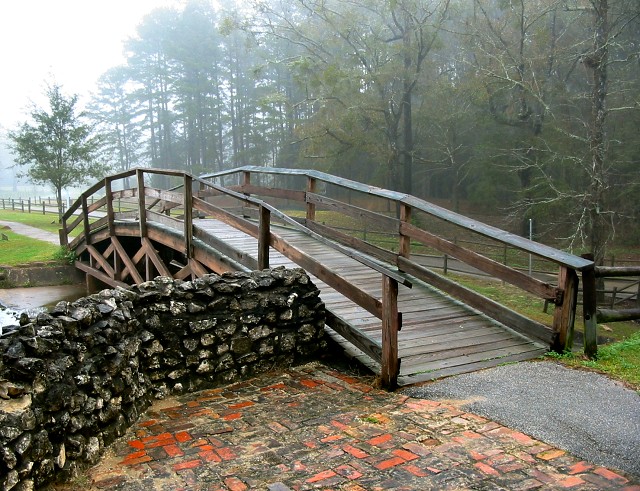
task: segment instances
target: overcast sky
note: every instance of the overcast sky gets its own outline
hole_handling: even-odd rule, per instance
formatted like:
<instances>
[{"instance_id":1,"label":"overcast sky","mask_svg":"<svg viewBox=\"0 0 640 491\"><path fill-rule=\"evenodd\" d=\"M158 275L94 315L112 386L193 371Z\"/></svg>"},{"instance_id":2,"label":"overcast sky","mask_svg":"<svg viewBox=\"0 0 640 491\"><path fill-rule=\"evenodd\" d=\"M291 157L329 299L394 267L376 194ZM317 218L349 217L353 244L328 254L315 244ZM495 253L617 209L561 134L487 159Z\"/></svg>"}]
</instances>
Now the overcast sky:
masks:
<instances>
[{"instance_id":1,"label":"overcast sky","mask_svg":"<svg viewBox=\"0 0 640 491\"><path fill-rule=\"evenodd\" d=\"M147 13L158 7L183 4L182 0L0 0L0 65L2 73L0 80L0 129L14 129L20 123L27 120L31 101L46 108L46 101L42 96L47 82L56 80L67 94L78 93L83 101L94 88L96 80L108 69L123 62L122 42L135 33L136 27Z\"/></svg>"}]
</instances>

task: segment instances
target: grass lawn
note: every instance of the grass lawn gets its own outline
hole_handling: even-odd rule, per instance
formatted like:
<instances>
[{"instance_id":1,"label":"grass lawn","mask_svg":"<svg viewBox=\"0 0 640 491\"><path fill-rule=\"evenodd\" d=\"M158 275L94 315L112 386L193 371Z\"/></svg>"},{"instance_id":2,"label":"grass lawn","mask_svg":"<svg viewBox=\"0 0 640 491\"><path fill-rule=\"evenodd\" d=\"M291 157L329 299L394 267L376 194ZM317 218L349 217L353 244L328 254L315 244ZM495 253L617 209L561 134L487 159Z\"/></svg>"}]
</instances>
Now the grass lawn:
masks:
<instances>
[{"instance_id":1,"label":"grass lawn","mask_svg":"<svg viewBox=\"0 0 640 491\"><path fill-rule=\"evenodd\" d=\"M10 239L7 241L0 241L0 265L11 266L28 263L57 260L60 253L60 247L46 242L16 234L9 230L2 231Z\"/></svg>"},{"instance_id":2,"label":"grass lawn","mask_svg":"<svg viewBox=\"0 0 640 491\"><path fill-rule=\"evenodd\" d=\"M56 214L48 214L44 215L41 213L23 213L19 211L4 210L0 210L0 220L3 220L17 222L45 230L57 234L60 227Z\"/></svg>"},{"instance_id":3,"label":"grass lawn","mask_svg":"<svg viewBox=\"0 0 640 491\"><path fill-rule=\"evenodd\" d=\"M626 340L599 347L597 360L589 360L579 354L553 355L548 355L555 359L570 367L593 370L607 375L612 378L623 382L640 393L640 332L637 331Z\"/></svg>"}]
</instances>

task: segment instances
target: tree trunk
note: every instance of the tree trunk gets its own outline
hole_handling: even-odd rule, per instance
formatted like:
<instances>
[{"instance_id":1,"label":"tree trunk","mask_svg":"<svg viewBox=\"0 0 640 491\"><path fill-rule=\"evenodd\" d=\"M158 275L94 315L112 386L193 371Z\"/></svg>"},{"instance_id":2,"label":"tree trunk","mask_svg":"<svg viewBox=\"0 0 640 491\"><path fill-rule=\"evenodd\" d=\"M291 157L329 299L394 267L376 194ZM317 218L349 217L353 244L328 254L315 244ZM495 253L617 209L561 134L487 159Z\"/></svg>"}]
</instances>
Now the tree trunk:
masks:
<instances>
[{"instance_id":1,"label":"tree trunk","mask_svg":"<svg viewBox=\"0 0 640 491\"><path fill-rule=\"evenodd\" d=\"M608 0L598 0L593 2L594 28L594 36L593 51L585 58L584 63L592 71L592 112L589 130L589 146L591 159L590 178L589 187L587 191L585 206L588 210L589 226L588 235L591 248L596 264L603 265L607 240L606 233L607 224L604 205L607 177L605 167L606 137L605 133L607 84L608 41L609 36L608 13Z\"/></svg>"}]
</instances>

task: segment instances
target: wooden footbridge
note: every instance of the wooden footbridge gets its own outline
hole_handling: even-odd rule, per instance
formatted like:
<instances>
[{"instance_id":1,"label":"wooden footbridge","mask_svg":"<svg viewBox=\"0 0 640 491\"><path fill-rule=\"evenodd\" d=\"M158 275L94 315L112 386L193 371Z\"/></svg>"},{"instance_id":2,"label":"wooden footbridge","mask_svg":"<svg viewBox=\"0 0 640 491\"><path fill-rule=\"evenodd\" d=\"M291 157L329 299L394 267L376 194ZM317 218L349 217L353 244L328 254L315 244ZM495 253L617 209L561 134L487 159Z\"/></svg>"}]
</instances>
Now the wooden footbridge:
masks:
<instances>
[{"instance_id":1,"label":"wooden footbridge","mask_svg":"<svg viewBox=\"0 0 640 491\"><path fill-rule=\"evenodd\" d=\"M250 167L242 167L226 172L197 177L178 171L139 169L109 176L86 191L65 213L60 239L77 253L76 266L87 274L87 278L113 287L143 282L160 275L189 280L210 273L296 265L305 269L319 288L327 309L327 330L347 352L379 373L383 386L393 387L536 357L550 349L561 351L571 346L576 308L579 276L593 275L593 262L528 240L449 211L412 196L369 186L316 171ZM430 250L454 257L476 270L556 305L550 326L521 315L424 265L422 252ZM532 255L553 265L558 272L554 281L540 280L451 240L455 233L479 236L525 255ZM595 351L595 314L585 307L585 349Z\"/></svg>"}]
</instances>

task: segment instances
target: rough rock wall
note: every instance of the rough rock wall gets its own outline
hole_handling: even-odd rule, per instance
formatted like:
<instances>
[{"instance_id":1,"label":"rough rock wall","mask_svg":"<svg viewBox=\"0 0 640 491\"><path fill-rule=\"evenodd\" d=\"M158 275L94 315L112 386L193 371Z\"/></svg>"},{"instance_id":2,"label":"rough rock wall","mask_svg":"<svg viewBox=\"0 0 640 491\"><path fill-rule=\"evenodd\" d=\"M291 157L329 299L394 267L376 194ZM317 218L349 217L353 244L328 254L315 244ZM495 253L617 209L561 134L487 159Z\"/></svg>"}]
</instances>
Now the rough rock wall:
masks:
<instances>
[{"instance_id":1,"label":"rough rock wall","mask_svg":"<svg viewBox=\"0 0 640 491\"><path fill-rule=\"evenodd\" d=\"M105 290L72 303L60 302L52 312L32 318L22 317L20 328L0 336L0 491L33 489L53 479L74 477L82 467L96 462L102 450L125 431L149 405L151 400L176 392L191 391L226 383L280 366L306 361L327 345L324 339L324 307L317 290L303 270L274 269L257 272L214 275L187 282L162 277L127 289Z\"/></svg>"}]
</instances>

